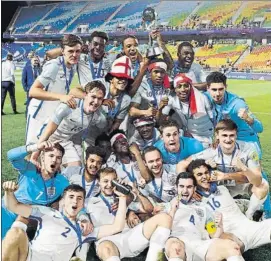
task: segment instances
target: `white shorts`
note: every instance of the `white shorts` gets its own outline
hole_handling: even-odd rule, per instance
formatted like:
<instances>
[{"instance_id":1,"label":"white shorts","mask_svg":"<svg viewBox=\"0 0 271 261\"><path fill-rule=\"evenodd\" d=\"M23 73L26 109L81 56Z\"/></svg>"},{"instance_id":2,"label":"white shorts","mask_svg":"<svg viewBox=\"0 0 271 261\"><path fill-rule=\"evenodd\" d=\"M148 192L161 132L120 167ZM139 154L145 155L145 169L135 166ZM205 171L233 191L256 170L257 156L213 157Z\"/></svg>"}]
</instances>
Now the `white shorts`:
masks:
<instances>
[{"instance_id":1,"label":"white shorts","mask_svg":"<svg viewBox=\"0 0 271 261\"><path fill-rule=\"evenodd\" d=\"M255 222L248 219L247 218L244 222L243 218L241 222L231 222L230 226L225 226L224 228L225 232L233 233L233 234L237 237L243 242L245 247L245 251L256 248L263 245L271 243L271 219L269 219L259 222Z\"/></svg>"},{"instance_id":2,"label":"white shorts","mask_svg":"<svg viewBox=\"0 0 271 261\"><path fill-rule=\"evenodd\" d=\"M26 261L49 261L54 260L54 257L52 255L48 255L44 253L41 253L32 249L31 246L31 244L29 244L28 251L28 255Z\"/></svg>"},{"instance_id":3,"label":"white shorts","mask_svg":"<svg viewBox=\"0 0 271 261\"><path fill-rule=\"evenodd\" d=\"M71 141L64 141L59 143L63 146L64 150L65 148L65 153L62 160L62 164L65 164L78 161L82 161L82 146L76 145Z\"/></svg>"},{"instance_id":4,"label":"white shorts","mask_svg":"<svg viewBox=\"0 0 271 261\"><path fill-rule=\"evenodd\" d=\"M121 259L127 257L135 257L137 256L146 249L149 245L149 240L144 237L143 232L143 227L144 223L142 223L131 229L130 229L119 234L113 235L114 236L105 237L96 242L96 252L97 250L97 246L104 241L110 241L115 244L119 251Z\"/></svg>"},{"instance_id":5,"label":"white shorts","mask_svg":"<svg viewBox=\"0 0 271 261\"><path fill-rule=\"evenodd\" d=\"M234 186L226 186L228 189L232 197L234 197L238 195L246 195L250 196L251 192L251 187L253 186L249 183L244 183L246 184L238 184Z\"/></svg>"},{"instance_id":6,"label":"white shorts","mask_svg":"<svg viewBox=\"0 0 271 261\"><path fill-rule=\"evenodd\" d=\"M45 128L47 125L47 121L41 122L43 121L39 121L33 118L32 115L28 114L27 122L26 127L26 145L32 143L37 143L38 141L38 139L42 132Z\"/></svg>"}]
</instances>

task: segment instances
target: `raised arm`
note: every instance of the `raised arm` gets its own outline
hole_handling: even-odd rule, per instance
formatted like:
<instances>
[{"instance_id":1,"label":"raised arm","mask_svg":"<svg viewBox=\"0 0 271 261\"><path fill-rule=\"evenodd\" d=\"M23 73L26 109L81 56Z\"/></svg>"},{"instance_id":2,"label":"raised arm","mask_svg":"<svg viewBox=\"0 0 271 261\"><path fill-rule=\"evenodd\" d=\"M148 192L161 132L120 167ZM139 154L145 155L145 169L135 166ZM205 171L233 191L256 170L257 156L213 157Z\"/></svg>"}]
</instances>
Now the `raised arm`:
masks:
<instances>
[{"instance_id":1,"label":"raised arm","mask_svg":"<svg viewBox=\"0 0 271 261\"><path fill-rule=\"evenodd\" d=\"M46 56L50 58L50 59L54 59L62 55L62 52L60 47L59 47L57 48L56 48L49 50L46 52Z\"/></svg>"}]
</instances>

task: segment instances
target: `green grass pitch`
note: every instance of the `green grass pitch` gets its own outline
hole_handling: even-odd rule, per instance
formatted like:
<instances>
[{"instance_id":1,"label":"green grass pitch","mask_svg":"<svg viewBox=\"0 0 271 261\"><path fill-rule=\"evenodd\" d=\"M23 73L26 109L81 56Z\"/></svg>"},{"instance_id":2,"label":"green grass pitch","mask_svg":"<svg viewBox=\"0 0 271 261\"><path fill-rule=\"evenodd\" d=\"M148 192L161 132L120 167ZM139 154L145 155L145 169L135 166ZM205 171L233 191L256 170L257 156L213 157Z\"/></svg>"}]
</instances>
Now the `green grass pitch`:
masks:
<instances>
[{"instance_id":1,"label":"green grass pitch","mask_svg":"<svg viewBox=\"0 0 271 261\"><path fill-rule=\"evenodd\" d=\"M270 156L271 152L271 83L267 81L237 80L228 80L228 90L237 94L245 99L249 106L251 111L261 120L264 126L264 132L260 136L263 153L263 165L265 170L269 177L269 182L271 182L271 160ZM22 114L14 115L13 116L9 98L7 95L4 111L7 115L2 117L2 153L1 157L2 163L2 182L9 179L15 179L17 176L16 172L12 169L10 164L7 161L6 155L8 150L23 145L25 140L25 126L26 122L25 115L25 108L24 104L25 100L25 94L21 85L20 72L17 72L16 77L16 97L18 110ZM244 255L246 261L264 261L271 260L271 245L269 245L255 250L248 251ZM141 261L145 260L144 254L139 257L125 260L136 260ZM74 79L72 86L76 86L76 79ZM88 260L99 260L90 257Z\"/></svg>"}]
</instances>

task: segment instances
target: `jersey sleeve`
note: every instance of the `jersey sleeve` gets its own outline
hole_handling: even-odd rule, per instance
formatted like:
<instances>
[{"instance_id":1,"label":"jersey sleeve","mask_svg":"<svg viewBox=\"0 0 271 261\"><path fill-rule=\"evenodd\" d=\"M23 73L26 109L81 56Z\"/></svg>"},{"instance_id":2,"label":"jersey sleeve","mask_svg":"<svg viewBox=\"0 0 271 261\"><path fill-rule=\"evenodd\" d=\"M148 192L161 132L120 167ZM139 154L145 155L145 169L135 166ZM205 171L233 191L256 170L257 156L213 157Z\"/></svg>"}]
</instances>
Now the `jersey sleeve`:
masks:
<instances>
[{"instance_id":1,"label":"jersey sleeve","mask_svg":"<svg viewBox=\"0 0 271 261\"><path fill-rule=\"evenodd\" d=\"M55 81L56 77L58 73L59 67L57 60L51 60L44 64L42 72L38 77L39 82L45 87L52 82Z\"/></svg>"},{"instance_id":2,"label":"jersey sleeve","mask_svg":"<svg viewBox=\"0 0 271 261\"><path fill-rule=\"evenodd\" d=\"M120 110L117 115L117 119L123 120L126 116L128 111L129 105L130 107L131 98L127 95L126 94L123 98L123 102L122 102Z\"/></svg>"},{"instance_id":3,"label":"jersey sleeve","mask_svg":"<svg viewBox=\"0 0 271 261\"><path fill-rule=\"evenodd\" d=\"M81 175L85 172L82 171L83 168L79 166L69 166L65 168L62 174L68 179L69 179L74 175L79 175L77 174Z\"/></svg>"},{"instance_id":4,"label":"jersey sleeve","mask_svg":"<svg viewBox=\"0 0 271 261\"><path fill-rule=\"evenodd\" d=\"M70 114L72 113L72 109L67 105L63 103L61 103L56 109L52 117L51 118L51 119L55 124L60 125L61 121Z\"/></svg>"},{"instance_id":5,"label":"jersey sleeve","mask_svg":"<svg viewBox=\"0 0 271 261\"><path fill-rule=\"evenodd\" d=\"M140 104L141 104L142 98L141 94L142 90L141 85L133 97L131 102L133 103Z\"/></svg>"},{"instance_id":6,"label":"jersey sleeve","mask_svg":"<svg viewBox=\"0 0 271 261\"><path fill-rule=\"evenodd\" d=\"M214 157L214 149L210 148L207 149L202 151L194 154L192 155L192 159L194 160L198 159L202 159L206 160L211 159Z\"/></svg>"},{"instance_id":7,"label":"jersey sleeve","mask_svg":"<svg viewBox=\"0 0 271 261\"><path fill-rule=\"evenodd\" d=\"M189 146L188 145L189 153L190 155L188 156L195 154L203 151L204 149L203 145L202 144L202 143L195 139L190 139Z\"/></svg>"},{"instance_id":8,"label":"jersey sleeve","mask_svg":"<svg viewBox=\"0 0 271 261\"><path fill-rule=\"evenodd\" d=\"M44 216L49 216L54 217L52 216L61 217L61 213L51 208L45 206L37 205L31 205L32 209L31 213L30 218L42 218Z\"/></svg>"}]
</instances>

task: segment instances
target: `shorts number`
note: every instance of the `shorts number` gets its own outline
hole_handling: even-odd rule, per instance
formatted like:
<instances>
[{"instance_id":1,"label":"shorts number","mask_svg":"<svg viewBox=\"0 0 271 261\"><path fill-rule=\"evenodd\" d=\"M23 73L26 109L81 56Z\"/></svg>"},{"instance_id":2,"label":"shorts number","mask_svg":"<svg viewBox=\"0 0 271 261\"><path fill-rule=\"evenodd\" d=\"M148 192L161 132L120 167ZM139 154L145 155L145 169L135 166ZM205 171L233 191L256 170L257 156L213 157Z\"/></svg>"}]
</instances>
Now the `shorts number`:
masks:
<instances>
[{"instance_id":1,"label":"shorts number","mask_svg":"<svg viewBox=\"0 0 271 261\"><path fill-rule=\"evenodd\" d=\"M220 207L221 206L220 202L215 200L215 198L212 198L212 204L209 200L207 203L214 211L215 209Z\"/></svg>"},{"instance_id":2,"label":"shorts number","mask_svg":"<svg viewBox=\"0 0 271 261\"><path fill-rule=\"evenodd\" d=\"M65 227L66 231L60 234L63 236L66 238L67 238L67 234L71 231L71 228L69 227Z\"/></svg>"},{"instance_id":3,"label":"shorts number","mask_svg":"<svg viewBox=\"0 0 271 261\"><path fill-rule=\"evenodd\" d=\"M195 225L195 222L194 215L191 215L191 216L189 221Z\"/></svg>"}]
</instances>

